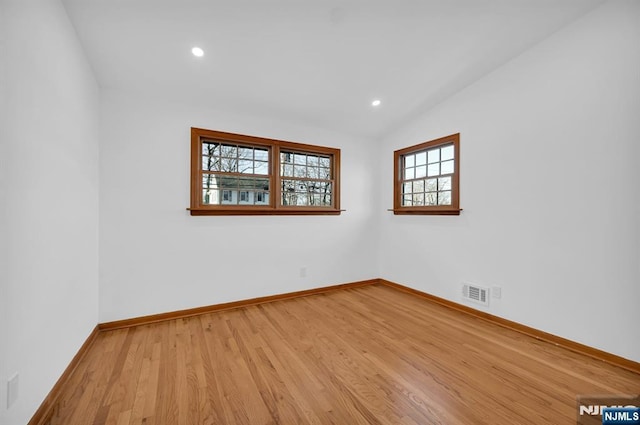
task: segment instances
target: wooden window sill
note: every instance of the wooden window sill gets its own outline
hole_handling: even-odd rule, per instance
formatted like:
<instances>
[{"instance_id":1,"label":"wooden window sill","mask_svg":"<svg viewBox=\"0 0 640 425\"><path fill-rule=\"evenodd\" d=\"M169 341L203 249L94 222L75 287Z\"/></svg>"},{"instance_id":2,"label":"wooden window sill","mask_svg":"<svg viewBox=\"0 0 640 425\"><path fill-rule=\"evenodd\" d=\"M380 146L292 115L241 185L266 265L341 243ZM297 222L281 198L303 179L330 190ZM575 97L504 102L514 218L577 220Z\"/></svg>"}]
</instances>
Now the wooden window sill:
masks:
<instances>
[{"instance_id":1,"label":"wooden window sill","mask_svg":"<svg viewBox=\"0 0 640 425\"><path fill-rule=\"evenodd\" d=\"M395 215L459 215L464 209L423 209L404 208L400 209L388 209L388 211L392 211Z\"/></svg>"},{"instance_id":2,"label":"wooden window sill","mask_svg":"<svg viewBox=\"0 0 640 425\"><path fill-rule=\"evenodd\" d=\"M199 208L187 208L192 216L224 216L235 215L244 216L267 215L340 215L344 210L340 210L325 208L283 208L275 209L271 208L267 209L249 208L245 209Z\"/></svg>"}]
</instances>

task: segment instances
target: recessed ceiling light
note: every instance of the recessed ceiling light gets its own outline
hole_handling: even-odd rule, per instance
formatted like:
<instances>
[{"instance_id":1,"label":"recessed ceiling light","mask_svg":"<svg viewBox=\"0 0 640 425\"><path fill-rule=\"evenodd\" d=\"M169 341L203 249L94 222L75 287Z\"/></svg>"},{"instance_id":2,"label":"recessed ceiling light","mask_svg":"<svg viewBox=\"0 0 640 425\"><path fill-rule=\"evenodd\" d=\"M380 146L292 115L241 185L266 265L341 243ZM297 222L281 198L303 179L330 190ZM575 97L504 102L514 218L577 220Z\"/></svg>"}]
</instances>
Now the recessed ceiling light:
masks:
<instances>
[{"instance_id":1,"label":"recessed ceiling light","mask_svg":"<svg viewBox=\"0 0 640 425\"><path fill-rule=\"evenodd\" d=\"M204 50L199 47L193 47L192 50L191 49L193 55L197 57L202 57L204 54Z\"/></svg>"},{"instance_id":2,"label":"recessed ceiling light","mask_svg":"<svg viewBox=\"0 0 640 425\"><path fill-rule=\"evenodd\" d=\"M381 106L381 100L377 99L376 99L372 101L371 105L375 107L379 106L380 104Z\"/></svg>"}]
</instances>

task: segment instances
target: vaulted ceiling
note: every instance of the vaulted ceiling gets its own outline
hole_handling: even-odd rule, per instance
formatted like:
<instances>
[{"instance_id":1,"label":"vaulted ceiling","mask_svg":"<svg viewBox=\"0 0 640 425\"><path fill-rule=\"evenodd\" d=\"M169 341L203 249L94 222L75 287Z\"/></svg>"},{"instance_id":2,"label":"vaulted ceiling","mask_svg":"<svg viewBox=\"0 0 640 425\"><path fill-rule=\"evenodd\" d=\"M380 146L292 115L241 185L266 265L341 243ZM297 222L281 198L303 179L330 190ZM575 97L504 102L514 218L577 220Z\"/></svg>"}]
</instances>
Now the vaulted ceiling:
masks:
<instances>
[{"instance_id":1,"label":"vaulted ceiling","mask_svg":"<svg viewBox=\"0 0 640 425\"><path fill-rule=\"evenodd\" d=\"M101 0L62 0L65 6L101 87L120 89L169 100L298 122L367 137L381 137L485 75L599 4L602 0ZM190 51L193 46L201 47L206 55L195 58ZM376 108L370 104L376 98L383 102Z\"/></svg>"}]
</instances>

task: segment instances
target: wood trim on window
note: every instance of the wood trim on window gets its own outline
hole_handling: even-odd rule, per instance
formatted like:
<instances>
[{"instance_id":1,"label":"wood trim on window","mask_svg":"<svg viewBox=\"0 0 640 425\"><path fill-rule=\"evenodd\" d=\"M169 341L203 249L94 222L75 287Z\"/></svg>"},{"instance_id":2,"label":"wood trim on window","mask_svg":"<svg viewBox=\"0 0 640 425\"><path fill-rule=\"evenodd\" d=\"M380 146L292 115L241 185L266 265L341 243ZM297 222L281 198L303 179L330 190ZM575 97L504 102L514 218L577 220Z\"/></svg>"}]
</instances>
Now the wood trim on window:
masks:
<instances>
[{"instance_id":1,"label":"wood trim on window","mask_svg":"<svg viewBox=\"0 0 640 425\"><path fill-rule=\"evenodd\" d=\"M395 215L459 215L461 211L459 199L460 171L460 134L456 133L451 135L412 146L394 151L394 206L392 210ZM402 187L403 183L412 180L404 178L403 173L405 169L403 162L404 158L413 154L420 153L434 148L447 146L452 145L454 150L453 167L453 173L446 174L446 177L451 177L451 204L447 205L433 205L407 206L402 204L403 194ZM416 180L425 180L430 179L426 174L425 176L417 177ZM435 176L431 178L436 178L439 176ZM424 166L428 166L426 162Z\"/></svg>"},{"instance_id":2,"label":"wood trim on window","mask_svg":"<svg viewBox=\"0 0 640 425\"><path fill-rule=\"evenodd\" d=\"M195 216L202 215L337 215L341 214L340 205L340 149L252 136L195 128L191 128L191 191L190 214ZM269 202L261 205L229 204L212 205L203 203L203 175L212 174L212 170L202 171L202 143L209 140L219 142L227 142L246 147L263 147L269 150L268 174L259 176L269 182ZM328 179L299 177L284 178L284 180L316 181L323 183L331 183L330 205L321 206L299 205L283 205L281 188L282 182L280 156L281 151L311 155L317 155L330 158L330 174ZM241 176L240 172L228 174L234 176ZM257 175L248 174L249 178ZM324 168L315 167L319 170Z\"/></svg>"}]
</instances>

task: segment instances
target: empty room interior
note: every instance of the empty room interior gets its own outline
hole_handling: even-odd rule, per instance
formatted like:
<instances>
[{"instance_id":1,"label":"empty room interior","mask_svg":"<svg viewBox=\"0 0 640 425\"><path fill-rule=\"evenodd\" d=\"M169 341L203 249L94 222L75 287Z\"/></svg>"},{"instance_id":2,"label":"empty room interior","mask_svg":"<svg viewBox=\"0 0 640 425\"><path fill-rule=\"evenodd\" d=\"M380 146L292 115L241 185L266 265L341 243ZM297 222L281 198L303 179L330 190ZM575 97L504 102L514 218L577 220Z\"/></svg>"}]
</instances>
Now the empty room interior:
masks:
<instances>
[{"instance_id":1,"label":"empty room interior","mask_svg":"<svg viewBox=\"0 0 640 425\"><path fill-rule=\"evenodd\" d=\"M150 424L545 424L602 423L580 397L627 397L631 405L640 401L640 3L634 0L371 0L322 1L318 0L0 0L0 425Z\"/></svg>"}]
</instances>

